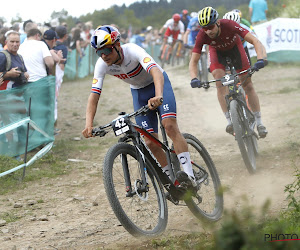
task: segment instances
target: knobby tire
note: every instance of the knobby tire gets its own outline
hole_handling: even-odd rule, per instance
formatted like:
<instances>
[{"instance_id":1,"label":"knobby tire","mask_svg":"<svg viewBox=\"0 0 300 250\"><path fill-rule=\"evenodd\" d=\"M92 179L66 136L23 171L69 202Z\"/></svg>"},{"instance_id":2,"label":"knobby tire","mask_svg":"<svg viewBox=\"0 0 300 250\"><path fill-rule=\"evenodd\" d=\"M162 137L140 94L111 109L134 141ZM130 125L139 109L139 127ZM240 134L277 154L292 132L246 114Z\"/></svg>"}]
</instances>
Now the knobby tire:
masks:
<instances>
[{"instance_id":1,"label":"knobby tire","mask_svg":"<svg viewBox=\"0 0 300 250\"><path fill-rule=\"evenodd\" d=\"M254 150L254 146L252 136L249 136L250 129L249 126L248 120L246 120L243 114L243 109L242 111L241 107L236 100L232 100L230 103L230 112L232 120L234 133L235 133L235 139L237 140L240 151L248 172L252 174L256 171L256 156Z\"/></svg>"},{"instance_id":2,"label":"knobby tire","mask_svg":"<svg viewBox=\"0 0 300 250\"><path fill-rule=\"evenodd\" d=\"M103 169L103 180L106 193L111 206L117 218L129 233L136 237L153 237L161 234L166 228L168 220L168 213L167 204L162 185L155 171L146 158L147 175L149 187L149 191L144 193L135 192L132 197L126 197L126 188L123 168L122 163L126 162L124 156L126 157L131 186L133 191L139 189L135 189L136 183L137 180L141 180L139 164L135 147L126 143L120 142L111 147L108 151L105 157Z\"/></svg>"}]
</instances>

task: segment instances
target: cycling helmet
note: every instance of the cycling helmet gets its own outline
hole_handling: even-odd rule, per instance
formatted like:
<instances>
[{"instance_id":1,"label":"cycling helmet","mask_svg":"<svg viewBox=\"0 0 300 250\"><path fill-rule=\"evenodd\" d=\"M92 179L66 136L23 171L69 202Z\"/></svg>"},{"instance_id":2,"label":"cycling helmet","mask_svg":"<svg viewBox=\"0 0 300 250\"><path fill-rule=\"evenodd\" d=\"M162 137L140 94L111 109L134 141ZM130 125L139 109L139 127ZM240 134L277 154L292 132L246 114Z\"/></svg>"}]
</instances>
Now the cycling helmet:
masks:
<instances>
[{"instance_id":1,"label":"cycling helmet","mask_svg":"<svg viewBox=\"0 0 300 250\"><path fill-rule=\"evenodd\" d=\"M205 27L212 25L216 23L219 15L217 11L214 8L210 7L206 7L199 11L198 15L198 19L200 26Z\"/></svg>"},{"instance_id":2,"label":"cycling helmet","mask_svg":"<svg viewBox=\"0 0 300 250\"><path fill-rule=\"evenodd\" d=\"M179 21L181 18L179 14L177 13L173 15L173 19L175 22L179 22Z\"/></svg>"},{"instance_id":3,"label":"cycling helmet","mask_svg":"<svg viewBox=\"0 0 300 250\"><path fill-rule=\"evenodd\" d=\"M188 14L188 10L184 9L183 8L182 13L183 15L187 15Z\"/></svg>"},{"instance_id":4,"label":"cycling helmet","mask_svg":"<svg viewBox=\"0 0 300 250\"><path fill-rule=\"evenodd\" d=\"M190 14L192 18L199 16L198 15L198 13L196 12L191 12L191 14Z\"/></svg>"},{"instance_id":5,"label":"cycling helmet","mask_svg":"<svg viewBox=\"0 0 300 250\"><path fill-rule=\"evenodd\" d=\"M232 12L235 12L239 14L240 18L242 18L242 12L238 9L233 9Z\"/></svg>"},{"instance_id":6,"label":"cycling helmet","mask_svg":"<svg viewBox=\"0 0 300 250\"><path fill-rule=\"evenodd\" d=\"M99 49L107 45L112 45L120 40L121 35L120 34L117 28L114 27L109 25L102 25L104 26L100 26L95 30L93 35L91 39L91 44L93 48L98 49Z\"/></svg>"},{"instance_id":7,"label":"cycling helmet","mask_svg":"<svg viewBox=\"0 0 300 250\"><path fill-rule=\"evenodd\" d=\"M231 11L231 12L226 13L223 17L223 19L227 19L232 20L238 23L239 25L240 23L240 15L236 12Z\"/></svg>"}]
</instances>

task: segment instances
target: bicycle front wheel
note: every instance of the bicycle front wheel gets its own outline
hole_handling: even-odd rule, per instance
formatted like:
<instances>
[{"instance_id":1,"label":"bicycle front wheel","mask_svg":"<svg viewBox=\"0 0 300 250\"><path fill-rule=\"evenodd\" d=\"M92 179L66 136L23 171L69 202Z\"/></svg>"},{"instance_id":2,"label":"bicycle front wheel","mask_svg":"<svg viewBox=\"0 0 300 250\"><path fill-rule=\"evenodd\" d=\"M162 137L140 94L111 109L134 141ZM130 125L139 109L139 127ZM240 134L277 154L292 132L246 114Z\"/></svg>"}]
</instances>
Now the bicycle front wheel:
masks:
<instances>
[{"instance_id":1,"label":"bicycle front wheel","mask_svg":"<svg viewBox=\"0 0 300 250\"><path fill-rule=\"evenodd\" d=\"M230 102L230 112L232 120L234 133L235 133L235 139L237 140L240 151L242 155L243 160L249 173L253 174L256 170L256 157L254 149L254 143L252 139L252 135L250 134L250 130L248 121L244 116L243 111L235 99Z\"/></svg>"},{"instance_id":2,"label":"bicycle front wheel","mask_svg":"<svg viewBox=\"0 0 300 250\"><path fill-rule=\"evenodd\" d=\"M197 182L201 181L200 182L200 186L196 194L186 198L185 201L186 204L193 214L199 219L203 219L207 221L216 221L220 219L222 215L223 211L223 193L222 193L220 180L216 169L214 164L208 152L203 145L197 138L190 134L184 133L183 135L188 145L188 150L190 154L194 173ZM174 164L174 168L175 172L179 171L179 161L178 164Z\"/></svg>"},{"instance_id":3,"label":"bicycle front wheel","mask_svg":"<svg viewBox=\"0 0 300 250\"><path fill-rule=\"evenodd\" d=\"M146 158L146 165L147 191L141 189L142 185L144 184L141 177L141 170L134 146L124 143L118 143L109 149L104 160L103 175L104 184L106 193L111 206L116 216L127 231L135 237L148 236L156 236L162 233L165 229L167 224L168 218L167 202L163 191L163 187L155 171Z\"/></svg>"}]
</instances>

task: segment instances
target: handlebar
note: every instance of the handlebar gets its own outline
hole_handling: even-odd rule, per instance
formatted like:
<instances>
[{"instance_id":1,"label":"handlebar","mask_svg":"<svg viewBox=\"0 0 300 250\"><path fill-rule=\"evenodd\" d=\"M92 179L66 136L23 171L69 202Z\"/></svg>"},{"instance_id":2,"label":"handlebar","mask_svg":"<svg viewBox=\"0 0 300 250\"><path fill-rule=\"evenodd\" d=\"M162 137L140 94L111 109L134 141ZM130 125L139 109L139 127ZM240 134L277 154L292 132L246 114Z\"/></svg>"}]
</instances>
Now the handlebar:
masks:
<instances>
[{"instance_id":1,"label":"handlebar","mask_svg":"<svg viewBox=\"0 0 300 250\"><path fill-rule=\"evenodd\" d=\"M105 125L97 127L92 130L92 135L94 136L98 136L102 137L106 135L108 132L109 128L111 128L115 120L120 118L123 117L127 117L129 118L137 116L146 114L149 110L149 108L147 104L139 109L131 113L127 114L126 114L123 112L119 113L119 116L111 122Z\"/></svg>"},{"instance_id":2,"label":"handlebar","mask_svg":"<svg viewBox=\"0 0 300 250\"><path fill-rule=\"evenodd\" d=\"M234 78L237 76L248 72L247 77L251 76L257 70L253 67L251 67L238 73L232 74L228 74L221 78L217 79L210 80L206 82L201 82L201 85L197 87L199 88L203 87L204 88L209 88L209 84L215 82L219 81L221 82L223 86L227 86L234 83ZM241 83L241 86L246 80L245 78L244 82Z\"/></svg>"}]
</instances>

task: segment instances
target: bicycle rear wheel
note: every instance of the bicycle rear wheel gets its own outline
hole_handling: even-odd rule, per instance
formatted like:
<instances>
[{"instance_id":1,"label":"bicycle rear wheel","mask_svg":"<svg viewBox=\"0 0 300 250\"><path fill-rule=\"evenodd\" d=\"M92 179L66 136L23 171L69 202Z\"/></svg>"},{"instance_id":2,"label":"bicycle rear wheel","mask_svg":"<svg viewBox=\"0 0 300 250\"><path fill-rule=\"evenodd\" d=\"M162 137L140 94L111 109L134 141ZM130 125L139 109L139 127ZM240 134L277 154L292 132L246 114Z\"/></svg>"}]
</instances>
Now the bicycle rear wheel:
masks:
<instances>
[{"instance_id":1,"label":"bicycle rear wheel","mask_svg":"<svg viewBox=\"0 0 300 250\"><path fill-rule=\"evenodd\" d=\"M230 112L232 120L234 133L235 133L235 139L237 140L240 151L248 172L252 174L256 171L256 156L254 150L254 145L252 140L252 136L250 130L248 121L244 116L243 111L240 106L235 99L230 102Z\"/></svg>"},{"instance_id":2,"label":"bicycle rear wheel","mask_svg":"<svg viewBox=\"0 0 300 250\"><path fill-rule=\"evenodd\" d=\"M134 146L124 143L118 143L109 149L104 160L103 175L104 184L106 193L111 206L116 216L127 231L134 236L138 237L145 236L156 236L162 233L166 227L168 219L168 215L167 204L162 185L155 171L146 158L146 160L148 191L144 192L140 190L142 184L141 177L141 171ZM126 176L128 176L129 183L125 183Z\"/></svg>"},{"instance_id":3,"label":"bicycle rear wheel","mask_svg":"<svg viewBox=\"0 0 300 250\"><path fill-rule=\"evenodd\" d=\"M188 150L190 154L193 167L194 174L196 178L196 181L201 183L197 193L191 196L185 198L185 202L190 210L197 218L201 220L203 219L207 221L216 221L220 219L222 215L223 211L223 193L222 193L220 180L216 169L214 164L208 152L203 145L197 138L190 134L184 133L183 135L188 145ZM179 171L181 167L179 161L173 165L175 173ZM201 181L199 180L204 179Z\"/></svg>"}]
</instances>

